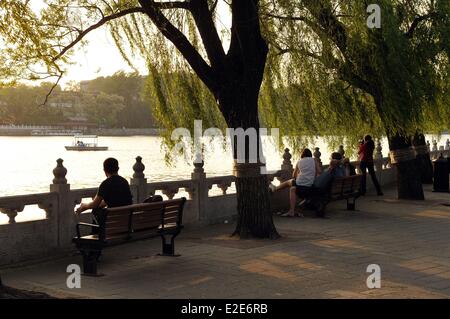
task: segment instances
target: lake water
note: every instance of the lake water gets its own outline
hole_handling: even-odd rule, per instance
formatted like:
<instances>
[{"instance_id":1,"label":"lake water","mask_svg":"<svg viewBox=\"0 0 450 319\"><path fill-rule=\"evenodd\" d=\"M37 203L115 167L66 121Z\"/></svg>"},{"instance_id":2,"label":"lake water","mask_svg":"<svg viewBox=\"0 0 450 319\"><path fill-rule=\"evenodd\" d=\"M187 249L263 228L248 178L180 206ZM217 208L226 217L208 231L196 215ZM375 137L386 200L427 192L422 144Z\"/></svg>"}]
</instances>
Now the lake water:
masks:
<instances>
[{"instance_id":1,"label":"lake water","mask_svg":"<svg viewBox=\"0 0 450 319\"><path fill-rule=\"evenodd\" d=\"M145 174L149 182L189 179L194 166L183 159L176 160L171 166L167 166L164 160L164 152L161 147L161 138L148 136L118 137L99 137L99 145L109 146L109 151L93 152L86 152L66 151L64 146L72 143L72 137L8 137L2 136L0 140L0 196L19 195L40 192L48 192L53 178L52 171L56 165L56 159L62 158L68 171L66 178L71 185L71 189L91 187L97 187L105 177L101 166L106 157L116 157L119 161L120 169L119 173L129 180L133 173L132 167L137 156L141 156L146 167ZM218 145L205 156L205 171L208 176L228 175L232 173L232 159L230 151L225 151ZM263 147L268 169L275 170L280 168L282 161L282 152L275 148L269 143L265 143ZM322 154L322 161L326 163L331 152L323 140L317 139L313 146L319 147ZM19 213L16 221L26 220L32 218L30 214ZM388 151L387 142L383 140L383 155L386 156ZM448 137L444 135L439 138L439 145L443 145ZM0 213L0 223L7 222L7 216ZM291 160L295 163L296 157Z\"/></svg>"},{"instance_id":2,"label":"lake water","mask_svg":"<svg viewBox=\"0 0 450 319\"><path fill-rule=\"evenodd\" d=\"M56 159L62 158L68 171L66 178L72 189L78 188L95 187L105 178L102 167L103 160L108 157L116 157L119 161L120 169L119 173L129 180L133 173L132 167L137 156L141 156L146 167L145 174L149 182L189 179L193 168L192 162L179 158L169 166L164 161L164 152L161 147L161 138L150 136L134 136L132 137L100 137L98 143L109 147L108 151L86 152L66 151L64 146L72 143L72 137L0 137L0 196L14 195L48 191L53 178L52 171L56 165ZM207 176L228 175L232 173L232 160L231 153L222 149L218 144L206 154L204 168ZM264 144L264 150L268 170L275 170L280 168L282 161L282 153L270 146ZM323 159L328 158L330 153L326 148L324 143L319 141L318 145L321 149Z\"/></svg>"}]
</instances>

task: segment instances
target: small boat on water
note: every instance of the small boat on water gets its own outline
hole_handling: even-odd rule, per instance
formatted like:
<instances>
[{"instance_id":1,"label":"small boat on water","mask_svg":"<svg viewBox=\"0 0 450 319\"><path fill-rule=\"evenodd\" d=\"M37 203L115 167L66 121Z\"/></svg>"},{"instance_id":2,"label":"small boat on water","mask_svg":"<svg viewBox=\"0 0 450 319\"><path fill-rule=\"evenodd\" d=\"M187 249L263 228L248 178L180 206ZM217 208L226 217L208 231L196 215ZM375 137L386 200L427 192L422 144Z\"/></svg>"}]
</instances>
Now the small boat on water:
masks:
<instances>
[{"instance_id":1,"label":"small boat on water","mask_svg":"<svg viewBox=\"0 0 450 319\"><path fill-rule=\"evenodd\" d=\"M65 146L66 150L71 151L104 151L108 150L108 146L98 146L98 137L94 135L74 135L74 140L71 146Z\"/></svg>"}]
</instances>

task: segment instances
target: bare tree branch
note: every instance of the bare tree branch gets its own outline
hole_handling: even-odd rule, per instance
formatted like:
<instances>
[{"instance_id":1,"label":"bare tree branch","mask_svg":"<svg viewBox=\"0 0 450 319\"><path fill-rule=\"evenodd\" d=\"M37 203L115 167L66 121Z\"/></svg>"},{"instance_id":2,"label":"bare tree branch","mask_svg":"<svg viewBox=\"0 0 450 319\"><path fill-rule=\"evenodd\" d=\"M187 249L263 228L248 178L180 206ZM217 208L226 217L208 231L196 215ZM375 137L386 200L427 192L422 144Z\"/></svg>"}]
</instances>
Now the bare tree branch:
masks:
<instances>
[{"instance_id":1,"label":"bare tree branch","mask_svg":"<svg viewBox=\"0 0 450 319\"><path fill-rule=\"evenodd\" d=\"M124 16L129 14L138 13L144 13L143 9L139 7L135 7L137 8L131 8L123 10L114 14L113 14L106 16L99 21L93 25L86 29L77 36L74 41L73 41L62 50L57 56L53 58L52 62L54 62L60 58L69 50L82 40L88 33L100 27L106 23L110 21Z\"/></svg>"},{"instance_id":2,"label":"bare tree branch","mask_svg":"<svg viewBox=\"0 0 450 319\"><path fill-rule=\"evenodd\" d=\"M269 13L263 14L268 17L282 20L297 21L308 21L305 17L299 16L283 16Z\"/></svg>"},{"instance_id":3,"label":"bare tree branch","mask_svg":"<svg viewBox=\"0 0 450 319\"><path fill-rule=\"evenodd\" d=\"M160 9L172 9L176 8L185 9L189 9L190 7L190 1L177 1L165 2L161 2L149 1L153 7Z\"/></svg>"},{"instance_id":4,"label":"bare tree branch","mask_svg":"<svg viewBox=\"0 0 450 319\"><path fill-rule=\"evenodd\" d=\"M207 54L212 67L217 68L223 67L225 58L225 53L215 25L213 20L211 11L209 10L207 0L191 0L191 12L193 16L201 37Z\"/></svg>"},{"instance_id":5,"label":"bare tree branch","mask_svg":"<svg viewBox=\"0 0 450 319\"><path fill-rule=\"evenodd\" d=\"M422 21L436 17L438 15L434 12L432 12L422 16L417 16L412 23L407 33L405 34L407 38L412 38L415 30Z\"/></svg>"},{"instance_id":6,"label":"bare tree branch","mask_svg":"<svg viewBox=\"0 0 450 319\"><path fill-rule=\"evenodd\" d=\"M50 96L54 90L58 85L64 73L62 71L61 73L56 76L58 76L57 80L53 85L48 93L46 94L44 102L40 105L42 106L46 105Z\"/></svg>"},{"instance_id":7,"label":"bare tree branch","mask_svg":"<svg viewBox=\"0 0 450 319\"><path fill-rule=\"evenodd\" d=\"M154 6L155 2L151 1L139 0L145 12L159 30L169 41L173 43L199 77L212 92L217 91L217 83L216 78L211 68L182 32L175 27L162 13L160 9L156 6Z\"/></svg>"},{"instance_id":8,"label":"bare tree branch","mask_svg":"<svg viewBox=\"0 0 450 319\"><path fill-rule=\"evenodd\" d=\"M215 1L210 9L211 14L212 13L216 10L218 2L218 0L215 0Z\"/></svg>"}]
</instances>

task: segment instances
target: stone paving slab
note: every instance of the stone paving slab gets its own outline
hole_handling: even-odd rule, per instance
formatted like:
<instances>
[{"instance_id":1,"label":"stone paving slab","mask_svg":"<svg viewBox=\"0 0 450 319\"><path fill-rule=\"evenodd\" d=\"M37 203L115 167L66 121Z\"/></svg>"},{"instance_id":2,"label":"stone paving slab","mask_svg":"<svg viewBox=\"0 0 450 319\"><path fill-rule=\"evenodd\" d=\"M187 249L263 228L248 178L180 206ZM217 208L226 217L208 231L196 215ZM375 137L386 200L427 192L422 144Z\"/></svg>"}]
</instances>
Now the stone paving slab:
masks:
<instances>
[{"instance_id":1,"label":"stone paving slab","mask_svg":"<svg viewBox=\"0 0 450 319\"><path fill-rule=\"evenodd\" d=\"M17 288L41 291L57 297L70 298L307 298L450 298L450 207L441 204L450 201L449 194L431 193L431 187L426 186L426 202L396 200L394 189L386 191L384 197L367 196L357 201L357 211L345 211L345 202L334 203L327 208L328 218L324 219L313 218L312 212L306 212L306 218L288 218L274 217L277 228L283 237L279 240L241 240L228 236L232 233L233 225L227 224L209 226L193 230L186 229L176 240L176 249L180 257L164 257L155 255L160 251L159 239L141 241L105 250L98 268L103 277L92 277L82 276L80 289L69 289L66 285L66 266L73 263L80 264L82 258L78 254L45 262L1 270L4 284ZM381 289L369 289L366 284L367 276L366 268L370 264L378 264L381 268Z\"/></svg>"}]
</instances>

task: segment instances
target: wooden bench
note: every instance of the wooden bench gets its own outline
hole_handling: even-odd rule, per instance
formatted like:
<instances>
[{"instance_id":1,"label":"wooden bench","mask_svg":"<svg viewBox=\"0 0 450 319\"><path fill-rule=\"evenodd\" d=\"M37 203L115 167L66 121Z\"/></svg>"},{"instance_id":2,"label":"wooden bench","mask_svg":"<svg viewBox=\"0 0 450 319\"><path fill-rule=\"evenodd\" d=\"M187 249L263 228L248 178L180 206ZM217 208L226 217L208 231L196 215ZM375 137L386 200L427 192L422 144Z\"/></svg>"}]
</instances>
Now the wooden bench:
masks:
<instances>
[{"instance_id":1,"label":"wooden bench","mask_svg":"<svg viewBox=\"0 0 450 319\"><path fill-rule=\"evenodd\" d=\"M311 196L307 198L311 203L314 207L317 216L323 217L325 213L325 208L327 204L334 201L343 200L347 200L347 210L355 210L355 204L356 200L360 195L360 188L362 175L353 175L355 176L344 177L340 177L334 178L329 189L325 192L315 191L311 192Z\"/></svg>"},{"instance_id":2,"label":"wooden bench","mask_svg":"<svg viewBox=\"0 0 450 319\"><path fill-rule=\"evenodd\" d=\"M334 201L347 199L347 210L355 210L355 206L356 200L360 195L360 187L361 183L362 175L353 175L355 176L343 177L339 177L334 179L332 183L331 189L329 195L329 202Z\"/></svg>"},{"instance_id":3,"label":"wooden bench","mask_svg":"<svg viewBox=\"0 0 450 319\"><path fill-rule=\"evenodd\" d=\"M97 261L101 253L103 248L130 242L136 240L156 237L160 236L162 241L162 255L167 256L175 256L175 252L174 239L180 232L183 227L182 222L182 214L186 198L150 203L136 204L127 206L98 210L97 219L98 224L82 223L78 223L76 226L77 237L73 238L73 241L83 256L83 270L85 274L93 275L97 275ZM95 231L95 234L85 235L81 235L80 227L87 227Z\"/></svg>"}]
</instances>

